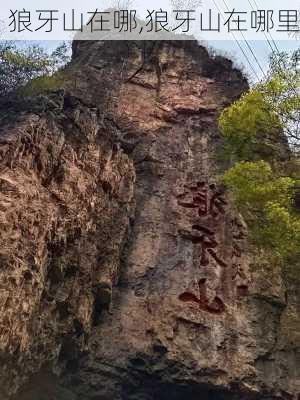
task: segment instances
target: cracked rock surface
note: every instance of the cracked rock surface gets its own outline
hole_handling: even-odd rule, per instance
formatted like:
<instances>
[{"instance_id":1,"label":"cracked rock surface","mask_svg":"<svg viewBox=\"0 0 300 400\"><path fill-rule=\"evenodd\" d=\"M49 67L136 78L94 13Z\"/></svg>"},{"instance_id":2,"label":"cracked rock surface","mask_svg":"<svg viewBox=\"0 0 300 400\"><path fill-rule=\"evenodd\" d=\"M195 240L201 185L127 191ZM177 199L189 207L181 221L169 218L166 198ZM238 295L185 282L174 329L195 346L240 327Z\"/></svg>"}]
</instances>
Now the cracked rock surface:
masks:
<instances>
[{"instance_id":1,"label":"cracked rock surface","mask_svg":"<svg viewBox=\"0 0 300 400\"><path fill-rule=\"evenodd\" d=\"M174 42L157 43L109 42L74 42L73 60L67 71L70 77L65 90L29 100L26 104L13 100L1 110L0 159L0 265L0 325L0 399L37 400L100 400L263 399L298 400L300 391L299 293L295 282L284 281L279 267L269 264L267 259L255 257L247 239L247 228L218 179L222 166L217 156L222 147L217 121L219 113L247 89L247 82L229 60L210 57L205 49L194 42Z\"/></svg>"}]
</instances>

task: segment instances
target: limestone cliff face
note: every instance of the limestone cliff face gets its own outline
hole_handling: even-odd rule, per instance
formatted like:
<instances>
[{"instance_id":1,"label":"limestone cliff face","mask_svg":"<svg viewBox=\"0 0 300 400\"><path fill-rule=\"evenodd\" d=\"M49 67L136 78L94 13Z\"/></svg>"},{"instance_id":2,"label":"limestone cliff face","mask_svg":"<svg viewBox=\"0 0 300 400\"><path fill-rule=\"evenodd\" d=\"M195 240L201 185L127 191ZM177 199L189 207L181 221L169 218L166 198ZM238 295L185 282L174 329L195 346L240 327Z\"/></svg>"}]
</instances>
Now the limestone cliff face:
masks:
<instances>
[{"instance_id":1,"label":"limestone cliff face","mask_svg":"<svg viewBox=\"0 0 300 400\"><path fill-rule=\"evenodd\" d=\"M6 399L17 391L17 400L184 399L298 399L300 391L299 294L295 285L283 281L280 270L263 259L255 259L247 241L247 228L224 189L218 183L219 164L217 154L222 145L216 121L221 110L241 95L248 85L230 61L221 58L211 59L205 49L194 42L166 42L141 44L124 42L79 42L74 44L74 55L64 91L33 99L27 104L14 102L6 105L1 124L0 225L1 244L0 295L1 330L0 398Z\"/></svg>"}]
</instances>

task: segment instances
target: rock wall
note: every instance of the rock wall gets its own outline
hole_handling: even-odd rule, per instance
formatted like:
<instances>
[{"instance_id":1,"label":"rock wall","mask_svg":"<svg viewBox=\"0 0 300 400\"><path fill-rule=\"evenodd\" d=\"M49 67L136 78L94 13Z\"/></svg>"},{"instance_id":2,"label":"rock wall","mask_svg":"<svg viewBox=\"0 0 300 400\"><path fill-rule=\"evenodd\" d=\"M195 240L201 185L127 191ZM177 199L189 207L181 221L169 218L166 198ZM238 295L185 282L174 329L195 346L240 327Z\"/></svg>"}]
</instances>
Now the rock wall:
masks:
<instances>
[{"instance_id":1,"label":"rock wall","mask_svg":"<svg viewBox=\"0 0 300 400\"><path fill-rule=\"evenodd\" d=\"M58 92L49 99L40 99L34 105L33 110L15 115L13 109L4 112L10 117L2 126L0 140L1 167L0 178L0 233L1 241L0 260L1 264L0 275L0 348L1 354L0 381L0 399L5 399L18 388L28 376L39 371L46 364L64 363L66 355L76 358L78 353L86 348L86 337L97 322L101 309L109 307L113 284L117 282L119 274L119 260L127 230L131 206L135 176L132 161L115 146L113 128L98 115L98 110L83 105L80 99ZM47 113L38 110L42 100L46 102Z\"/></svg>"},{"instance_id":2,"label":"rock wall","mask_svg":"<svg viewBox=\"0 0 300 400\"><path fill-rule=\"evenodd\" d=\"M1 140L1 238L5 246L1 253L1 312L3 321L0 338L2 365L0 369L3 399L18 389L17 400L76 400L237 399L278 399L298 400L300 391L299 293L295 284L283 282L281 270L263 257L254 256L247 239L247 228L218 179L222 166L217 157L223 147L216 122L220 111L240 96L247 87L246 81L227 59L210 58L206 50L195 42L132 43L128 42L76 42L73 49L74 54L65 91L34 99L26 106L13 102L8 117L3 118Z\"/></svg>"}]
</instances>

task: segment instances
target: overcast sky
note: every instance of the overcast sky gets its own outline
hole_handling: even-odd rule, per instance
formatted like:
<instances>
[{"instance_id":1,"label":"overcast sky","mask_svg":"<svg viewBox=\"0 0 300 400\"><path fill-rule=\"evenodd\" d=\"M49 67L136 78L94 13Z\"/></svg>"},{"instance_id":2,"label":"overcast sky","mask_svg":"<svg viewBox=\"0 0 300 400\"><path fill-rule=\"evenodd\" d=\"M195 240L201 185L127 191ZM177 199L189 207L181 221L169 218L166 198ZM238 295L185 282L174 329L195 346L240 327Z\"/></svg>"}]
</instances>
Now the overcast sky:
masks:
<instances>
[{"instance_id":1,"label":"overcast sky","mask_svg":"<svg viewBox=\"0 0 300 400\"><path fill-rule=\"evenodd\" d=\"M207 45L216 49L233 59L238 66L242 66L249 76L251 82L253 83L262 77L261 68L266 71L271 50L267 40L249 40L248 44L244 41L241 33L237 32L234 37L239 41L240 47L233 38L230 40L207 40ZM130 9L136 9L141 17L145 16L148 8L152 10L167 9L171 2L183 9L185 4L187 9L195 8L194 5L202 1L202 7L211 7L211 4L217 4L223 13L227 6L231 9L237 6L240 11L244 10L263 9L270 9L267 7L275 7L274 0L153 0L149 1L133 0L130 4ZM298 39L282 40L275 39L277 47L280 51L290 51L295 50L300 47L300 35ZM299 9L300 0L284 0L284 7L292 9L296 7ZM118 3L118 0L101 0L101 5L104 9ZM46 42L38 42L49 49L56 48L58 41L48 41ZM127 4L127 0L120 0L120 6ZM288 36L285 32L280 38L284 39ZM196 39L202 39L199 33ZM243 52L245 52L249 60L247 60ZM252 48L252 54L249 47L249 46ZM280 2L276 2L277 7ZM270 36L268 37L272 45ZM240 49L242 47L243 51Z\"/></svg>"},{"instance_id":2,"label":"overcast sky","mask_svg":"<svg viewBox=\"0 0 300 400\"><path fill-rule=\"evenodd\" d=\"M230 40L222 41L219 40L215 41L211 41L207 42L207 45L215 49L222 54L234 60L235 64L240 67L241 66L248 76L252 84L258 80L262 78L262 73L258 64L251 53L245 42L239 41L240 45L246 53L251 64L251 67L237 44L234 40ZM268 67L268 63L271 52L271 50L267 41L248 41L249 44L253 50L261 67L265 71ZM276 45L280 51L292 51L298 49L300 45L299 41L293 40L295 41L276 41ZM61 42L54 41L48 41L38 43L50 51L53 49ZM254 75L253 68L256 72Z\"/></svg>"}]
</instances>

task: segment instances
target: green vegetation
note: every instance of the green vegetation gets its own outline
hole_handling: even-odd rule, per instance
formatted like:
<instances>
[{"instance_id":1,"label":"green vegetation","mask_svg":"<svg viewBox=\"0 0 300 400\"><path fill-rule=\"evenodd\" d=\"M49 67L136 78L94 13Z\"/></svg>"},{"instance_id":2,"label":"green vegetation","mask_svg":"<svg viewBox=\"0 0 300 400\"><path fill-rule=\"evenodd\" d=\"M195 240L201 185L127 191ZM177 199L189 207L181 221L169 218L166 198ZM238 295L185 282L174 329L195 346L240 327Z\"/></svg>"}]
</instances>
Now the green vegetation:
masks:
<instances>
[{"instance_id":1,"label":"green vegetation","mask_svg":"<svg viewBox=\"0 0 300 400\"><path fill-rule=\"evenodd\" d=\"M8 94L27 85L31 80L37 79L33 86L42 90L42 82L51 89L56 79L51 79L52 75L59 69L67 63L69 59L68 52L68 48L65 43L59 46L50 54L49 54L41 47L37 45L32 45L22 48L16 46L16 44L9 42L2 42L0 45L0 97Z\"/></svg>"},{"instance_id":2,"label":"green vegetation","mask_svg":"<svg viewBox=\"0 0 300 400\"><path fill-rule=\"evenodd\" d=\"M293 203L296 180L289 177L282 177L275 174L269 163L262 161L256 162L238 162L224 174L223 180L226 186L231 189L237 205L247 221L250 228L250 233L253 240L256 244L273 250L275 254L286 258L290 254L294 254L299 251L300 237L300 216L294 208Z\"/></svg>"},{"instance_id":3,"label":"green vegetation","mask_svg":"<svg viewBox=\"0 0 300 400\"><path fill-rule=\"evenodd\" d=\"M222 177L224 184L229 188L238 207L248 224L251 237L256 246L263 249L271 250L272 254L283 261L294 259L300 256L300 215L299 204L294 200L299 197L300 183L300 162L299 158L300 138L300 72L299 67L300 59L300 51L290 55L284 53L272 58L270 66L270 72L265 81L260 83L253 88L238 101L221 113L219 121L219 126L225 142L223 157L229 162L229 167Z\"/></svg>"},{"instance_id":4,"label":"green vegetation","mask_svg":"<svg viewBox=\"0 0 300 400\"><path fill-rule=\"evenodd\" d=\"M271 58L270 68L268 76L265 82L259 85L258 88L262 94L266 102L270 107L273 112L280 120L285 134L293 150L299 153L300 143L300 129L299 125L300 115L300 95L299 91L300 87L300 49L299 49L290 55L284 52Z\"/></svg>"},{"instance_id":5,"label":"green vegetation","mask_svg":"<svg viewBox=\"0 0 300 400\"><path fill-rule=\"evenodd\" d=\"M266 102L264 97L258 88L254 88L243 96L239 101L235 103L230 107L223 111L219 120L219 125L222 133L225 139L225 150L224 154L232 163L245 160L254 160L273 158L276 153L280 132L281 122L276 114L272 110L270 105ZM274 140L276 136L278 140Z\"/></svg>"},{"instance_id":6,"label":"green vegetation","mask_svg":"<svg viewBox=\"0 0 300 400\"><path fill-rule=\"evenodd\" d=\"M18 93L23 96L32 96L44 93L45 92L53 90L57 90L63 87L64 81L64 75L63 71L59 71L52 75L44 75L31 80L24 86L17 89Z\"/></svg>"}]
</instances>

